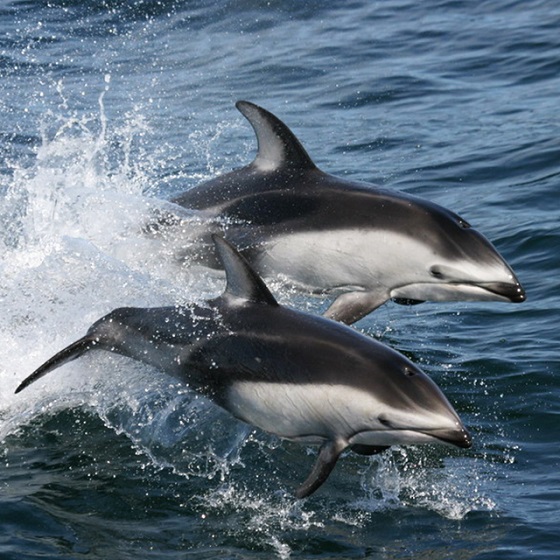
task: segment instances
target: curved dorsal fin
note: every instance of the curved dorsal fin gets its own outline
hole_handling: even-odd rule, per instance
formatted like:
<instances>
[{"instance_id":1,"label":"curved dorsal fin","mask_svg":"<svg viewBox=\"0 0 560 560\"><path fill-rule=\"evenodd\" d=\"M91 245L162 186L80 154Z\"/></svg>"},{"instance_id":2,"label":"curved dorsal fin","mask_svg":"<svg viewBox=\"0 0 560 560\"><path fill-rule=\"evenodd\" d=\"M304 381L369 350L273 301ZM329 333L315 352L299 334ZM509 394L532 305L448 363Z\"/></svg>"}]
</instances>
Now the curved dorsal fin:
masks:
<instances>
[{"instance_id":1,"label":"curved dorsal fin","mask_svg":"<svg viewBox=\"0 0 560 560\"><path fill-rule=\"evenodd\" d=\"M224 267L226 274L227 285L224 293L239 298L256 303L262 303L275 306L279 305L263 281L251 267L246 260L233 246L220 236L213 234L212 238L216 247L219 257Z\"/></svg>"},{"instance_id":2,"label":"curved dorsal fin","mask_svg":"<svg viewBox=\"0 0 560 560\"><path fill-rule=\"evenodd\" d=\"M284 167L295 169L315 169L315 165L297 138L287 126L273 114L254 104L246 101L238 101L235 106L247 119L253 128L257 137L258 147L258 152L253 165L264 171L270 171Z\"/></svg>"}]
</instances>

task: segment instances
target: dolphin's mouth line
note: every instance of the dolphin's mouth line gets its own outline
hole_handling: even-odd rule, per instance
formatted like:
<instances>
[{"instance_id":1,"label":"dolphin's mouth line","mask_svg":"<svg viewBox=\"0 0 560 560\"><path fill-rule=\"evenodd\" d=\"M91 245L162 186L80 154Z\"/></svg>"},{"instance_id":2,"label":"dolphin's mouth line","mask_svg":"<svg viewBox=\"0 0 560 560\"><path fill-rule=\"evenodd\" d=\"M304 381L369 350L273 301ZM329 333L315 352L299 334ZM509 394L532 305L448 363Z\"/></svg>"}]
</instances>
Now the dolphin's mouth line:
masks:
<instances>
[{"instance_id":1,"label":"dolphin's mouth line","mask_svg":"<svg viewBox=\"0 0 560 560\"><path fill-rule=\"evenodd\" d=\"M384 416L381 416L377 419L387 428L396 431L413 431L452 445L463 448L470 448L472 444L472 439L470 434L467 430L461 423L457 422L456 427L452 428L443 428L437 429L429 428L425 429L419 428L408 428L395 425L388 419Z\"/></svg>"},{"instance_id":2,"label":"dolphin's mouth line","mask_svg":"<svg viewBox=\"0 0 560 560\"><path fill-rule=\"evenodd\" d=\"M427 430L425 431L419 430L419 432L434 438L445 443L453 445L462 448L470 448L472 445L472 438L469 432L464 427L457 430Z\"/></svg>"},{"instance_id":3,"label":"dolphin's mouth line","mask_svg":"<svg viewBox=\"0 0 560 560\"><path fill-rule=\"evenodd\" d=\"M411 302L434 301L442 300L443 301L463 300L465 295L476 292L488 294L488 299L497 300L499 299L515 303L520 303L526 301L526 296L525 291L520 283L491 282L448 281L444 283L434 282L423 282L406 284L392 289L390 295L392 299L403 300L410 300ZM454 289L459 293L462 288L465 292L462 297L453 298ZM452 297L445 297L446 294Z\"/></svg>"},{"instance_id":4,"label":"dolphin's mouth line","mask_svg":"<svg viewBox=\"0 0 560 560\"><path fill-rule=\"evenodd\" d=\"M505 297L511 301L519 303L524 301L526 297L525 291L520 283L488 282L490 283L478 283L474 285L499 296Z\"/></svg>"},{"instance_id":5,"label":"dolphin's mouth line","mask_svg":"<svg viewBox=\"0 0 560 560\"><path fill-rule=\"evenodd\" d=\"M515 283L499 282L474 282L459 281L455 282L448 282L449 285L454 286L463 286L480 289L508 300L515 303L520 303L526 300L526 296L525 291L519 282Z\"/></svg>"},{"instance_id":6,"label":"dolphin's mouth line","mask_svg":"<svg viewBox=\"0 0 560 560\"><path fill-rule=\"evenodd\" d=\"M411 432L423 435L450 445L466 449L472 447L472 438L467 429L462 426L454 429L450 428L432 429L425 429L408 427L401 427L393 425L390 421L381 419L381 423L386 427L385 429L367 430L359 431L348 438L348 442L352 440L358 435L374 432L382 434L392 432Z\"/></svg>"}]
</instances>

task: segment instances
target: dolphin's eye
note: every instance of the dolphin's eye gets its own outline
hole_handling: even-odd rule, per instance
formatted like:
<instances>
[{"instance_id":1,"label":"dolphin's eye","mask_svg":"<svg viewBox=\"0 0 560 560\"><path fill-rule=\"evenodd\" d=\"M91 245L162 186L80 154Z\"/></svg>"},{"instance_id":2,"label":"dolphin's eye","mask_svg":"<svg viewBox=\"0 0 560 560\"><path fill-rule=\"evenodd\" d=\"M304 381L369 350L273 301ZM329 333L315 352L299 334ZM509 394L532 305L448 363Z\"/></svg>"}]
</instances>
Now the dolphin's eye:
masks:
<instances>
[{"instance_id":1,"label":"dolphin's eye","mask_svg":"<svg viewBox=\"0 0 560 560\"><path fill-rule=\"evenodd\" d=\"M404 368L404 372L405 376L410 377L415 376L416 374L416 372L412 369L406 366Z\"/></svg>"},{"instance_id":2,"label":"dolphin's eye","mask_svg":"<svg viewBox=\"0 0 560 560\"><path fill-rule=\"evenodd\" d=\"M467 229L471 228L471 225L466 221L461 218L460 218L458 222L461 227L465 229Z\"/></svg>"},{"instance_id":3,"label":"dolphin's eye","mask_svg":"<svg viewBox=\"0 0 560 560\"><path fill-rule=\"evenodd\" d=\"M389 427L391 427L391 422L383 416L381 414L378 418L379 422L384 426Z\"/></svg>"},{"instance_id":4,"label":"dolphin's eye","mask_svg":"<svg viewBox=\"0 0 560 560\"><path fill-rule=\"evenodd\" d=\"M444 275L440 268L437 266L432 266L430 269L430 274L435 278L439 279L443 279L444 277Z\"/></svg>"}]
</instances>

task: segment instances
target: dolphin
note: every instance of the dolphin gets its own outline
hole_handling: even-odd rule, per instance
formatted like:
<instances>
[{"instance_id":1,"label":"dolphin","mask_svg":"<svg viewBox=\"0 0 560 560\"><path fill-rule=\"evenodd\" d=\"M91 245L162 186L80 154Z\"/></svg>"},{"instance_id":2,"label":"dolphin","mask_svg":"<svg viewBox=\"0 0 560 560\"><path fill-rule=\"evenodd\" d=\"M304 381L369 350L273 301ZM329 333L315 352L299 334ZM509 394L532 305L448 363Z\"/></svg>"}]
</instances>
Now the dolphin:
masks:
<instances>
[{"instance_id":1,"label":"dolphin","mask_svg":"<svg viewBox=\"0 0 560 560\"><path fill-rule=\"evenodd\" d=\"M321 446L311 473L294 494L299 498L309 496L323 484L346 448L363 455L378 453L395 444L447 443L464 448L471 447L471 437L453 408L436 384L412 362L397 352L341 323L279 305L262 280L232 245L215 235L214 242L226 273L226 288L222 295L201 305L154 308L118 308L94 323L85 336L50 358L18 386L16 394L52 370L93 350L114 352L151 365L182 381L198 393L210 399L240 420L282 438Z\"/></svg>"},{"instance_id":2,"label":"dolphin","mask_svg":"<svg viewBox=\"0 0 560 560\"><path fill-rule=\"evenodd\" d=\"M460 216L434 203L414 196L385 189L366 183L337 178L318 169L292 131L273 114L250 102L238 101L236 106L252 125L258 141L258 152L252 163L191 188L171 201L182 207L201 212L211 226L195 247L198 260L211 267L217 267L209 234L218 232L240 249L256 271L264 278L282 277L298 289L335 298L325 316L350 324L360 319L390 299L400 303L419 303L423 301L488 301L521 302L525 300L525 292L513 271L488 240ZM180 217L168 216L162 223L181 223ZM219 230L214 224L226 224Z\"/></svg>"}]
</instances>

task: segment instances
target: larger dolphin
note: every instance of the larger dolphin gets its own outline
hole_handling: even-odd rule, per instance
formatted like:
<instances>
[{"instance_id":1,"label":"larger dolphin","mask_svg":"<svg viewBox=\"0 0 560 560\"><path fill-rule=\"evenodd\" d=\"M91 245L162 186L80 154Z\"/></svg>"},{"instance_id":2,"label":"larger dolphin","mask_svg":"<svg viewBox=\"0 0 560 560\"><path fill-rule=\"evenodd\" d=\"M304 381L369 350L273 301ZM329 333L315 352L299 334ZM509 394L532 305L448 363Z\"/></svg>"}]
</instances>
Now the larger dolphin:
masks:
<instances>
[{"instance_id":1,"label":"larger dolphin","mask_svg":"<svg viewBox=\"0 0 560 560\"><path fill-rule=\"evenodd\" d=\"M152 365L186 383L197 392L210 398L237 418L282 438L321 445L317 460L309 476L296 492L297 497L309 496L326 480L342 451L349 447L359 454L374 454L394 444L448 443L466 448L471 445L470 436L452 406L433 381L404 356L340 323L280 306L262 281L238 252L224 240L215 238L216 247L226 271L227 285L223 295L201 306L153 308L123 308L115 310L92 325L86 335L51 358L21 383L17 393L52 370L92 350L115 352Z\"/></svg>"},{"instance_id":2,"label":"larger dolphin","mask_svg":"<svg viewBox=\"0 0 560 560\"><path fill-rule=\"evenodd\" d=\"M258 153L253 163L190 189L173 200L178 205L202 212L209 220L227 223L224 236L239 247L257 272L266 278L282 275L295 285L315 293L332 294L337 298L327 311L326 316L348 323L358 320L391 298L399 302L483 300L521 302L525 300L525 293L513 271L487 239L456 214L434 203L407 194L394 192L368 184L339 178L319 170L290 129L270 112L247 101L239 101L236 106L249 121L257 135ZM216 266L208 237L203 259L211 266Z\"/></svg>"}]
</instances>

